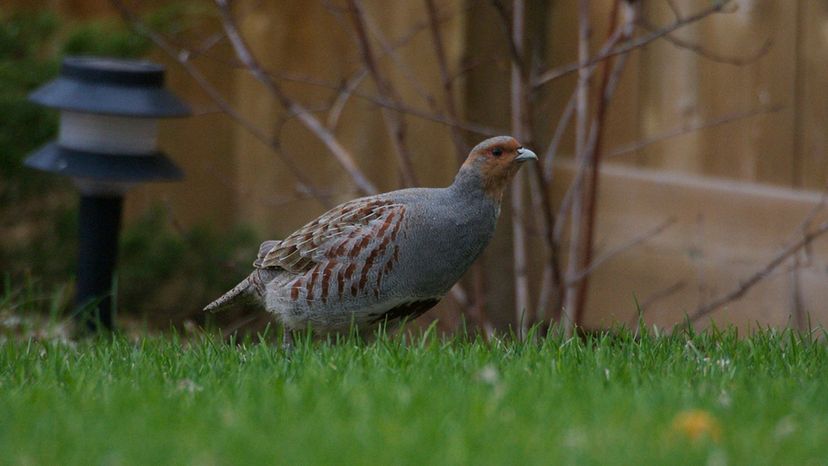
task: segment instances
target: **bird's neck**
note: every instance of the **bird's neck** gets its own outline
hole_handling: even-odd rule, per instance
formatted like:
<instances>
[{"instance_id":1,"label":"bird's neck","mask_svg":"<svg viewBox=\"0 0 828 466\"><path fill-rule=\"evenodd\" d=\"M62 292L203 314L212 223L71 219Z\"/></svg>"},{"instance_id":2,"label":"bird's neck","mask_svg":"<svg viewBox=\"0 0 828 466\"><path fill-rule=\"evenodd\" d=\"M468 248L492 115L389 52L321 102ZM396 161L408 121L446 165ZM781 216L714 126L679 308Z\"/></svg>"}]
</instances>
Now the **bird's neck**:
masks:
<instances>
[{"instance_id":1,"label":"bird's neck","mask_svg":"<svg viewBox=\"0 0 828 466\"><path fill-rule=\"evenodd\" d=\"M485 178L479 170L472 166L464 165L459 171L450 189L457 191L459 194L464 195L472 196L476 198L486 198L499 206L502 200L503 194L508 180Z\"/></svg>"}]
</instances>

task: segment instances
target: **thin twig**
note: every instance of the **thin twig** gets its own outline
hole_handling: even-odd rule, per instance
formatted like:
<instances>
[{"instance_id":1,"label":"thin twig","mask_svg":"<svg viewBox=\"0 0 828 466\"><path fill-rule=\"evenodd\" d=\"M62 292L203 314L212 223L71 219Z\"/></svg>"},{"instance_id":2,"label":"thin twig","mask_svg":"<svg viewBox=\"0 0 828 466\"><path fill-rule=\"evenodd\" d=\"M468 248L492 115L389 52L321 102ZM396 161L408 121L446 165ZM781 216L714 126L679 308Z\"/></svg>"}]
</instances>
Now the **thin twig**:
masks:
<instances>
[{"instance_id":1,"label":"thin twig","mask_svg":"<svg viewBox=\"0 0 828 466\"><path fill-rule=\"evenodd\" d=\"M366 14L360 0L348 0L349 7L355 30L358 44L364 63L376 86L379 95L383 99L397 104L401 101L391 83L381 73L372 49L366 28ZM405 122L400 114L383 108L382 112L384 121L398 160L401 181L404 186L414 186L418 184L411 160L410 154L405 144L406 132Z\"/></svg>"},{"instance_id":2,"label":"thin twig","mask_svg":"<svg viewBox=\"0 0 828 466\"><path fill-rule=\"evenodd\" d=\"M761 47L756 52L744 57L735 57L723 55L708 49L699 44L693 43L677 37L669 33L662 36L661 38L681 49L689 50L697 55L712 61L737 66L743 66L754 63L766 55L771 49L773 45L773 40L769 38L765 40ZM637 24L649 32L655 32L659 29L642 17Z\"/></svg>"},{"instance_id":3,"label":"thin twig","mask_svg":"<svg viewBox=\"0 0 828 466\"><path fill-rule=\"evenodd\" d=\"M551 184L553 175L553 166L555 157L558 153L558 149L575 112L575 108L577 91L571 94L556 126L551 140L543 158L544 162L544 176L547 183Z\"/></svg>"},{"instance_id":4,"label":"thin twig","mask_svg":"<svg viewBox=\"0 0 828 466\"><path fill-rule=\"evenodd\" d=\"M587 166L588 159L581 159L577 166L576 175L566 192L561 202L556 216L557 222L555 226L553 236L554 240L558 245L561 242L564 229L568 222L564 220L568 218L574 195L581 187ZM547 150L547 154L557 152L557 148L564 133L565 127L571 119L571 115L564 119L566 115L562 115L562 120L559 125L564 125L564 128L556 127L556 132ZM601 51L612 49L621 39L624 32L623 28L617 28L615 32L603 43ZM591 78L593 72L599 63L597 63L579 71L579 77L582 73L587 79ZM592 124L588 138L589 142L595 139L596 125ZM577 103L577 96L579 87L577 85L570 99L573 106ZM551 185L553 171L551 165L546 168L548 175L547 183Z\"/></svg>"},{"instance_id":5,"label":"thin twig","mask_svg":"<svg viewBox=\"0 0 828 466\"><path fill-rule=\"evenodd\" d=\"M446 115L415 108L402 102L394 103L377 96L354 89L351 93L352 96L381 107L454 128L485 136L496 136L504 133L504 131L477 123L450 118ZM342 92L344 87L341 82L331 82L306 76L284 73L267 72L275 80L281 80L306 84ZM367 71L363 68L347 79L346 84L362 78Z\"/></svg>"},{"instance_id":6,"label":"thin twig","mask_svg":"<svg viewBox=\"0 0 828 466\"><path fill-rule=\"evenodd\" d=\"M378 43L382 52L389 57L402 78L406 81L420 98L426 102L431 108L435 108L436 99L423 84L421 79L417 77L415 73L397 51L397 47L386 38L382 30L376 23L371 16L364 12L363 18L369 32ZM375 54L378 62L379 60L379 55Z\"/></svg>"},{"instance_id":7,"label":"thin twig","mask_svg":"<svg viewBox=\"0 0 828 466\"><path fill-rule=\"evenodd\" d=\"M429 21L431 34L442 82L446 109L449 118L453 120L457 120L457 112L454 100L454 91L453 80L448 68L448 62L444 45L439 27L438 11L434 0L425 0ZM463 137L457 127L452 127L451 133L457 159L458 165L461 165L465 159L468 148L463 140Z\"/></svg>"},{"instance_id":8,"label":"thin twig","mask_svg":"<svg viewBox=\"0 0 828 466\"><path fill-rule=\"evenodd\" d=\"M576 159L579 163L579 168L569 190L572 194L570 211L571 213L569 250L567 268L565 276L568 283L570 277L575 277L584 266L585 248L583 230L585 226L584 211L585 190L581 181L590 158L587 152L588 136L590 131L588 127L589 97L589 83L588 66L580 67L577 86L576 109ZM572 336L577 325L577 316L579 312L581 296L576 285L566 285L565 292L562 319L564 335L568 337ZM585 62L589 52L590 31L589 24L589 0L578 0L578 56L581 63ZM559 215L558 218L561 223L564 217ZM591 131L595 130L594 124Z\"/></svg>"},{"instance_id":9,"label":"thin twig","mask_svg":"<svg viewBox=\"0 0 828 466\"><path fill-rule=\"evenodd\" d=\"M589 178L584 191L584 201L585 227L583 233L583 251L582 262L577 266L588 271L592 265L599 189L600 175L600 166L602 161L605 121L609 104L621 78L628 54L622 54L615 63L611 58L604 63L599 98L592 130L593 139L587 149L584 159L589 161L590 169L588 174ZM577 278L573 284L578 290L577 306L573 312L576 325L581 325L588 295L589 274L578 273ZM616 0L611 13L610 36L614 35L614 31L624 31L620 37L626 40L633 31L631 24L617 24L620 12L621 0Z\"/></svg>"},{"instance_id":10,"label":"thin twig","mask_svg":"<svg viewBox=\"0 0 828 466\"><path fill-rule=\"evenodd\" d=\"M580 272L580 274L570 279L567 284L568 285L580 280L591 274L603 264L617 256L645 242L653 237L658 235L677 222L677 218L670 218L649 230L607 251L600 256L591 261L588 267Z\"/></svg>"},{"instance_id":11,"label":"thin twig","mask_svg":"<svg viewBox=\"0 0 828 466\"><path fill-rule=\"evenodd\" d=\"M296 179L303 189L313 194L315 198L325 205L329 205L320 192L292 159L285 154L278 142L271 137L246 118L231 104L222 95L193 63L189 61L189 54L176 49L161 35L150 28L119 0L111 0L113 4L127 23L131 25L138 33L143 35L178 63L188 73L219 109L247 131L255 138L273 150L288 170Z\"/></svg>"},{"instance_id":12,"label":"thin twig","mask_svg":"<svg viewBox=\"0 0 828 466\"><path fill-rule=\"evenodd\" d=\"M242 63L255 78L267 88L288 111L296 115L300 122L320 140L350 176L359 191L363 194L374 194L378 191L374 184L367 178L359 168L350 152L343 146L333 133L328 130L319 120L303 106L283 92L278 83L265 71L251 52L246 42L239 31L231 13L228 0L215 0L222 18L222 24L237 56Z\"/></svg>"},{"instance_id":13,"label":"thin twig","mask_svg":"<svg viewBox=\"0 0 828 466\"><path fill-rule=\"evenodd\" d=\"M765 278L787 259L802 249L809 246L813 241L820 237L828 231L828 222L824 222L814 230L805 234L799 239L785 247L764 266L759 270L741 282L737 287L706 304L699 307L689 318L691 322L695 322L725 305L739 299L743 296L751 289Z\"/></svg>"},{"instance_id":14,"label":"thin twig","mask_svg":"<svg viewBox=\"0 0 828 466\"><path fill-rule=\"evenodd\" d=\"M547 309L554 296L554 301L552 305L553 313L552 318L556 320L560 317L563 296L562 279L560 260L560 245L554 239L554 228L556 224L556 220L548 195L549 187L543 173L543 166L530 167L533 175L530 179L530 188L532 189L533 209L540 218L541 233L546 245L545 251L544 266L542 274L540 290L538 294L537 307L535 314L535 322L543 322L547 320Z\"/></svg>"},{"instance_id":15,"label":"thin twig","mask_svg":"<svg viewBox=\"0 0 828 466\"><path fill-rule=\"evenodd\" d=\"M352 77L352 78L345 82L329 110L326 125L330 131L335 131L342 113L346 104L356 89L368 74L366 70L363 70Z\"/></svg>"},{"instance_id":16,"label":"thin twig","mask_svg":"<svg viewBox=\"0 0 828 466\"><path fill-rule=\"evenodd\" d=\"M521 42L515 39L516 35L514 31L514 20L517 7L513 3L511 14L508 7L504 4L502 0L492 0L491 2L501 19L500 24L505 26L511 60L512 62L517 64L518 68L523 68L524 64L524 59Z\"/></svg>"},{"instance_id":17,"label":"thin twig","mask_svg":"<svg viewBox=\"0 0 828 466\"><path fill-rule=\"evenodd\" d=\"M784 106L778 105L767 107L763 107L742 112L731 113L706 121L696 124L680 127L649 138L622 145L609 152L606 157L610 158L620 156L640 150L653 144L698 131L749 118L755 116L779 112L784 109Z\"/></svg>"},{"instance_id":18,"label":"thin twig","mask_svg":"<svg viewBox=\"0 0 828 466\"><path fill-rule=\"evenodd\" d=\"M654 292L648 296L638 304L639 314L633 315L630 321L630 325L638 329L638 323L645 313L655 302L673 295L687 287L687 281L681 280L663 289Z\"/></svg>"},{"instance_id":19,"label":"thin twig","mask_svg":"<svg viewBox=\"0 0 828 466\"><path fill-rule=\"evenodd\" d=\"M523 220L524 201L523 197L524 171L521 171L512 182L511 195L513 242L515 301L516 326L519 339L525 338L530 318L527 314L530 308L529 291L528 263L526 245L526 232ZM512 133L520 140L527 140L529 128L524 120L527 110L525 103L527 78L521 65L526 62L522 58L524 53L523 42L525 23L525 0L513 0L510 40L513 44L514 53L511 66L511 107Z\"/></svg>"},{"instance_id":20,"label":"thin twig","mask_svg":"<svg viewBox=\"0 0 828 466\"><path fill-rule=\"evenodd\" d=\"M718 0L710 6L692 15L678 20L649 34L631 39L613 49L603 53L599 53L592 58L582 59L578 62L560 66L551 69L541 74L533 83L536 88L549 82L603 61L607 59L642 47L656 40L681 28L704 19L713 14L722 12L732 0Z\"/></svg>"},{"instance_id":21,"label":"thin twig","mask_svg":"<svg viewBox=\"0 0 828 466\"><path fill-rule=\"evenodd\" d=\"M682 16L682 15L678 7L674 2L673 0L665 0L675 17L676 20L680 20Z\"/></svg>"}]
</instances>

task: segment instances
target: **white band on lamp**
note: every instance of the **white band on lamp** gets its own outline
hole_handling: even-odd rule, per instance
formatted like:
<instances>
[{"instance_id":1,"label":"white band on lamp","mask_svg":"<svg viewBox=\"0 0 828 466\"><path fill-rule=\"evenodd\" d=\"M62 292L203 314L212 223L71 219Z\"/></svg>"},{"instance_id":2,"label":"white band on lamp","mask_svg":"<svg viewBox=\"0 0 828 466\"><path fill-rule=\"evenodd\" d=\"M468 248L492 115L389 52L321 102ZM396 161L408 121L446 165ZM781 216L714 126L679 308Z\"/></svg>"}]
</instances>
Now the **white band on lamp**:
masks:
<instances>
[{"instance_id":1,"label":"white band on lamp","mask_svg":"<svg viewBox=\"0 0 828 466\"><path fill-rule=\"evenodd\" d=\"M157 119L128 117L83 113L64 110L60 112L60 123L58 139L58 144L63 147L76 150L117 155L143 155L155 152L157 147L158 131Z\"/></svg>"}]
</instances>

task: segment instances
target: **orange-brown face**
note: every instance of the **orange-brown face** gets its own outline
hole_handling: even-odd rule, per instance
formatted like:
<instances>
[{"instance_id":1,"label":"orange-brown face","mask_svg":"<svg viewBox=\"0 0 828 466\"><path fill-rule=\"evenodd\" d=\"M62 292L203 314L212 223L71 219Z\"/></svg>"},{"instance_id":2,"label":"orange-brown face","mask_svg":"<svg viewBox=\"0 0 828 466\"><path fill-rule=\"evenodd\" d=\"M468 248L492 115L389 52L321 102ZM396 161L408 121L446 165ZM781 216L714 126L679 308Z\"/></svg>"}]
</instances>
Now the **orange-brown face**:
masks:
<instances>
[{"instance_id":1,"label":"orange-brown face","mask_svg":"<svg viewBox=\"0 0 828 466\"><path fill-rule=\"evenodd\" d=\"M473 148L463 166L473 168L481 172L486 192L494 197L499 198L508 183L514 176L522 163L529 160L537 160L537 156L530 150L524 148L513 138L506 135L485 140Z\"/></svg>"}]
</instances>

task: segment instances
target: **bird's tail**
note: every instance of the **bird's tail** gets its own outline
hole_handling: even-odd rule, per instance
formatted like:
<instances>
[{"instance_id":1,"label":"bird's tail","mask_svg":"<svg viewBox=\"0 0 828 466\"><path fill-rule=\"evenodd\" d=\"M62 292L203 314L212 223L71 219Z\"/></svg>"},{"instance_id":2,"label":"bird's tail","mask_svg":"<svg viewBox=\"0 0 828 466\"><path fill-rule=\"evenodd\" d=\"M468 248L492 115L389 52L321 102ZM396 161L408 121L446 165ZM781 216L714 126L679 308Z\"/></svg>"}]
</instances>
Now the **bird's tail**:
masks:
<instances>
[{"instance_id":1,"label":"bird's tail","mask_svg":"<svg viewBox=\"0 0 828 466\"><path fill-rule=\"evenodd\" d=\"M238 284L220 297L209 304L202 310L207 311L214 311L222 307L232 301L240 295L248 291L251 287L250 275Z\"/></svg>"}]
</instances>

